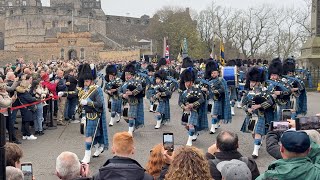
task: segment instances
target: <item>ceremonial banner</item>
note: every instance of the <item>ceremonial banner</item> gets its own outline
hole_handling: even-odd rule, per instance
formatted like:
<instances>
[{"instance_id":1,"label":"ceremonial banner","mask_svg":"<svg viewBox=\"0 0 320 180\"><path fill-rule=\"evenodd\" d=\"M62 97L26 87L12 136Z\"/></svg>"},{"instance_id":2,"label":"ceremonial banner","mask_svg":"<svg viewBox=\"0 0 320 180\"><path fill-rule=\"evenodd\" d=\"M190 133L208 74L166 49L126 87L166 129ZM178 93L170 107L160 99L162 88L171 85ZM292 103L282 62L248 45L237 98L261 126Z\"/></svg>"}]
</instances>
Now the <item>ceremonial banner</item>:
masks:
<instances>
[{"instance_id":1,"label":"ceremonial banner","mask_svg":"<svg viewBox=\"0 0 320 180\"><path fill-rule=\"evenodd\" d=\"M225 63L225 57L224 53L225 51L223 41L220 41L220 59L221 65L223 65L224 67Z\"/></svg>"}]
</instances>

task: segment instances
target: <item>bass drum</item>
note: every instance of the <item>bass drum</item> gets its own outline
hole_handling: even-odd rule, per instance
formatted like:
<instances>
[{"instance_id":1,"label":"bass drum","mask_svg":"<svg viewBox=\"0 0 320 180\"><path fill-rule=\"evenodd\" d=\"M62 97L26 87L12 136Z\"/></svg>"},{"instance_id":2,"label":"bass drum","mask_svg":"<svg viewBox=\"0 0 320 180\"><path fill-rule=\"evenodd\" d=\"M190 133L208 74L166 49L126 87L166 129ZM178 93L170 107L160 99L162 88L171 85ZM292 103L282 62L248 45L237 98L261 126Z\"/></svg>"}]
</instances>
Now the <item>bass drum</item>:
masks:
<instances>
[{"instance_id":1,"label":"bass drum","mask_svg":"<svg viewBox=\"0 0 320 180\"><path fill-rule=\"evenodd\" d=\"M222 67L221 70L221 77L222 77L227 81L227 85L230 86L234 86L238 85L237 68L236 66L225 66L227 67Z\"/></svg>"}]
</instances>

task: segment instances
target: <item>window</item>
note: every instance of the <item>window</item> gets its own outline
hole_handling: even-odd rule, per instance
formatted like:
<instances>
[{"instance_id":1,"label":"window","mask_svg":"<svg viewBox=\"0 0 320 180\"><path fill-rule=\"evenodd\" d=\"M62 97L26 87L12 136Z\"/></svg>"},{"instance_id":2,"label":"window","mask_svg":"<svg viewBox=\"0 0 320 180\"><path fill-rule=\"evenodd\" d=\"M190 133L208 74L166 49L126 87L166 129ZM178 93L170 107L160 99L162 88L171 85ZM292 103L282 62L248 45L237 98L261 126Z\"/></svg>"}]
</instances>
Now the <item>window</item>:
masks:
<instances>
[{"instance_id":1,"label":"window","mask_svg":"<svg viewBox=\"0 0 320 180\"><path fill-rule=\"evenodd\" d=\"M8 6L13 6L12 2L8 2Z\"/></svg>"},{"instance_id":2,"label":"window","mask_svg":"<svg viewBox=\"0 0 320 180\"><path fill-rule=\"evenodd\" d=\"M27 5L27 2L26 1L22 1L22 5L25 6Z\"/></svg>"}]
</instances>

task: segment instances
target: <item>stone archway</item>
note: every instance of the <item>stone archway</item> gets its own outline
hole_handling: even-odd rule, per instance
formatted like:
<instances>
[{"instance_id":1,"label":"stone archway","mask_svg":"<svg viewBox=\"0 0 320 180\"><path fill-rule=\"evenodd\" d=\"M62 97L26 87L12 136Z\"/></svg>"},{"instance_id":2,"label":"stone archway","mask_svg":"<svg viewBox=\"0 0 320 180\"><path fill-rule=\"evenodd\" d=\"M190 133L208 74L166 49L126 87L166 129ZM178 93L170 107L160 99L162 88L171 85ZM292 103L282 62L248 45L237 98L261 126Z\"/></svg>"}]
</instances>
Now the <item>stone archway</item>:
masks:
<instances>
[{"instance_id":1,"label":"stone archway","mask_svg":"<svg viewBox=\"0 0 320 180\"><path fill-rule=\"evenodd\" d=\"M77 59L77 51L73 49L72 49L68 51L68 56L69 60L76 59Z\"/></svg>"}]
</instances>

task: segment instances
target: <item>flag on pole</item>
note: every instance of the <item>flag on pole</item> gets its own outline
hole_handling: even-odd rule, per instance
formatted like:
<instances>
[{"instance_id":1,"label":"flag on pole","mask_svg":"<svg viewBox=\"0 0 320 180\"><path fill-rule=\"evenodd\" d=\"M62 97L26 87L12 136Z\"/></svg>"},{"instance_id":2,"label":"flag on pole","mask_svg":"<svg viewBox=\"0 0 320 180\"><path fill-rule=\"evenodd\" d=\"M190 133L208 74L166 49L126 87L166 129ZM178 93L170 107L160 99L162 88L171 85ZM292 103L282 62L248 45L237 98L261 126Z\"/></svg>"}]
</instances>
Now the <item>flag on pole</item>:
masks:
<instances>
[{"instance_id":1,"label":"flag on pole","mask_svg":"<svg viewBox=\"0 0 320 180\"><path fill-rule=\"evenodd\" d=\"M180 49L177 59L178 62L182 63L183 59L182 57L183 49L183 43L181 43Z\"/></svg>"},{"instance_id":2,"label":"flag on pole","mask_svg":"<svg viewBox=\"0 0 320 180\"><path fill-rule=\"evenodd\" d=\"M187 38L184 38L183 43L183 49L182 54L182 58L184 58L188 57L188 49Z\"/></svg>"},{"instance_id":3,"label":"flag on pole","mask_svg":"<svg viewBox=\"0 0 320 180\"><path fill-rule=\"evenodd\" d=\"M167 45L165 51L165 58L168 64L170 61L170 56L169 49L169 45Z\"/></svg>"},{"instance_id":4,"label":"flag on pole","mask_svg":"<svg viewBox=\"0 0 320 180\"><path fill-rule=\"evenodd\" d=\"M223 41L220 41L220 61L221 65L223 65L224 67L225 63L225 56L224 52L225 52Z\"/></svg>"},{"instance_id":5,"label":"flag on pole","mask_svg":"<svg viewBox=\"0 0 320 180\"><path fill-rule=\"evenodd\" d=\"M163 56L161 57L165 57L166 53L167 43L167 39L168 38L164 37L163 44Z\"/></svg>"}]
</instances>

